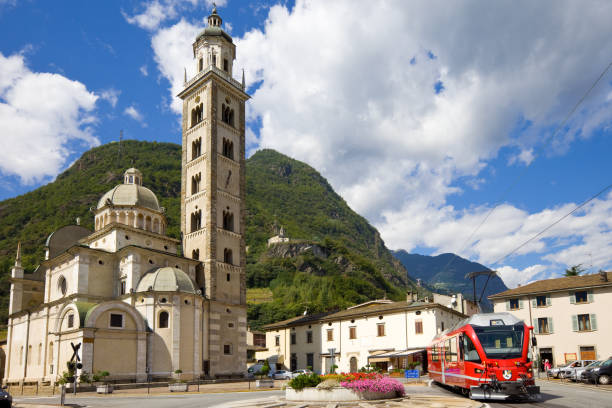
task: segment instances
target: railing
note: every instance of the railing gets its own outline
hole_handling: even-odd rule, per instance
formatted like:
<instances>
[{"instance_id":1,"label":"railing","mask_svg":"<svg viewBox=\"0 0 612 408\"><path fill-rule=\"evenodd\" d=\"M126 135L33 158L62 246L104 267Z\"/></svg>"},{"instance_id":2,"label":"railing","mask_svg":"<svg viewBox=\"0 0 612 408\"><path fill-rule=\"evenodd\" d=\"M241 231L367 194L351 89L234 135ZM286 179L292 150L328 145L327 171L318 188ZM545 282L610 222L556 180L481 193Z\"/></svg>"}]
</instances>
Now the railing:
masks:
<instances>
[{"instance_id":1,"label":"railing","mask_svg":"<svg viewBox=\"0 0 612 408\"><path fill-rule=\"evenodd\" d=\"M223 78L231 84L244 91L244 88L240 82L230 76L229 73L219 69L216 66L211 65L199 72L190 80L184 83L184 87L185 89L192 85L199 79L211 71Z\"/></svg>"}]
</instances>

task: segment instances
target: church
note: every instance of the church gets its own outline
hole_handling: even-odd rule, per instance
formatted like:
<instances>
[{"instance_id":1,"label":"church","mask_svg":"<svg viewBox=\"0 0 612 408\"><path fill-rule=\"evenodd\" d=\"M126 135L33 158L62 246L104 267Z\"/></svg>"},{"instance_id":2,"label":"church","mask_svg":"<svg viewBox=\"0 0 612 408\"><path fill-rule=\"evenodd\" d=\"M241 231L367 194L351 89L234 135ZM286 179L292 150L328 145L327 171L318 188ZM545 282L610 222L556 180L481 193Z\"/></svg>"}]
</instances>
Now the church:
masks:
<instances>
[{"instance_id":1,"label":"church","mask_svg":"<svg viewBox=\"0 0 612 408\"><path fill-rule=\"evenodd\" d=\"M179 95L183 102L182 133L181 219L181 241L167 236L165 211L154 193L146 187L146 175L134 168L126 169L121 183L103 195L93 209L95 220L93 232L79 225L64 226L47 238L45 258L33 273L25 273L22 267L19 246L11 278L5 383L39 382L55 383L67 368L67 362L78 357L82 366L76 374L109 371L111 380L144 382L150 379L167 379L179 372L183 379L243 376L246 367L245 192L245 103L248 98L244 84L232 78L232 69L236 48L231 37L221 27L222 19L213 8L206 27L192 43L196 75L186 81Z\"/></svg>"}]
</instances>

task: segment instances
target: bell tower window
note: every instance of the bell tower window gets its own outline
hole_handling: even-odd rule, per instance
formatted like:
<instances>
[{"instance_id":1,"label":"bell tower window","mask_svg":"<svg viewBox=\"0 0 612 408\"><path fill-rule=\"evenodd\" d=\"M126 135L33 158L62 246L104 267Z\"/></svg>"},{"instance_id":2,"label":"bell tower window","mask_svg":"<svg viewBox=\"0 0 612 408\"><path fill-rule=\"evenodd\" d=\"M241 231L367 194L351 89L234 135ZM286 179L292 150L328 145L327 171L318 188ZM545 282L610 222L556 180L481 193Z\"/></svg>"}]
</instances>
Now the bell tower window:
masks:
<instances>
[{"instance_id":1,"label":"bell tower window","mask_svg":"<svg viewBox=\"0 0 612 408\"><path fill-rule=\"evenodd\" d=\"M200 229L201 229L201 210L199 210L191 214L191 232L194 232Z\"/></svg>"},{"instance_id":2,"label":"bell tower window","mask_svg":"<svg viewBox=\"0 0 612 408\"><path fill-rule=\"evenodd\" d=\"M198 138L192 142L192 161L201 155L201 138Z\"/></svg>"},{"instance_id":3,"label":"bell tower window","mask_svg":"<svg viewBox=\"0 0 612 408\"><path fill-rule=\"evenodd\" d=\"M216 66L216 56L214 53L212 56L212 65L215 66Z\"/></svg>"},{"instance_id":4,"label":"bell tower window","mask_svg":"<svg viewBox=\"0 0 612 408\"><path fill-rule=\"evenodd\" d=\"M195 174L197 175L192 176L192 187L191 191L192 195L193 195L199 192L200 188L201 177L201 173Z\"/></svg>"},{"instance_id":5,"label":"bell tower window","mask_svg":"<svg viewBox=\"0 0 612 408\"><path fill-rule=\"evenodd\" d=\"M223 229L227 230L228 231L233 231L234 229L234 218L233 214L229 210L227 211L223 210Z\"/></svg>"},{"instance_id":6,"label":"bell tower window","mask_svg":"<svg viewBox=\"0 0 612 408\"><path fill-rule=\"evenodd\" d=\"M223 104L222 105L222 121L227 124L231 126L234 126L234 110L229 107L231 106Z\"/></svg>"},{"instance_id":7,"label":"bell tower window","mask_svg":"<svg viewBox=\"0 0 612 408\"><path fill-rule=\"evenodd\" d=\"M192 259L197 260L199 260L199 249L194 249L192 252Z\"/></svg>"},{"instance_id":8,"label":"bell tower window","mask_svg":"<svg viewBox=\"0 0 612 408\"><path fill-rule=\"evenodd\" d=\"M227 59L224 59L223 62L223 69L225 72L229 72L229 63Z\"/></svg>"},{"instance_id":9,"label":"bell tower window","mask_svg":"<svg viewBox=\"0 0 612 408\"><path fill-rule=\"evenodd\" d=\"M192 127L198 124L202 121L203 117L203 103L199 104L199 105L192 109L191 114L191 127Z\"/></svg>"},{"instance_id":10,"label":"bell tower window","mask_svg":"<svg viewBox=\"0 0 612 408\"><path fill-rule=\"evenodd\" d=\"M203 58L200 57L199 59L198 66L198 70L201 71L203 70Z\"/></svg>"},{"instance_id":11,"label":"bell tower window","mask_svg":"<svg viewBox=\"0 0 612 408\"><path fill-rule=\"evenodd\" d=\"M232 250L228 248L225 248L224 251L224 263L231 264L233 264L233 261Z\"/></svg>"},{"instance_id":12,"label":"bell tower window","mask_svg":"<svg viewBox=\"0 0 612 408\"><path fill-rule=\"evenodd\" d=\"M233 142L229 140L224 138L223 140L222 151L223 156L232 159L234 158L233 149Z\"/></svg>"}]
</instances>

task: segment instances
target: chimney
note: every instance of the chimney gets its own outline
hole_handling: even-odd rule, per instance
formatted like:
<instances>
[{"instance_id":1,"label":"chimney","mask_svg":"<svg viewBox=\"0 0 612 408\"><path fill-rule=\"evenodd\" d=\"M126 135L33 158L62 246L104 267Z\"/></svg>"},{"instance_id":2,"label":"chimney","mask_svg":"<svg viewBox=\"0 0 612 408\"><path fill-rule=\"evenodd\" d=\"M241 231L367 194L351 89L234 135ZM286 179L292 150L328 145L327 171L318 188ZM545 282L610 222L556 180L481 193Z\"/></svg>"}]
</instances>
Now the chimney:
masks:
<instances>
[{"instance_id":1,"label":"chimney","mask_svg":"<svg viewBox=\"0 0 612 408\"><path fill-rule=\"evenodd\" d=\"M607 272L602 270L600 270L599 273L601 281L606 282L608 281Z\"/></svg>"}]
</instances>

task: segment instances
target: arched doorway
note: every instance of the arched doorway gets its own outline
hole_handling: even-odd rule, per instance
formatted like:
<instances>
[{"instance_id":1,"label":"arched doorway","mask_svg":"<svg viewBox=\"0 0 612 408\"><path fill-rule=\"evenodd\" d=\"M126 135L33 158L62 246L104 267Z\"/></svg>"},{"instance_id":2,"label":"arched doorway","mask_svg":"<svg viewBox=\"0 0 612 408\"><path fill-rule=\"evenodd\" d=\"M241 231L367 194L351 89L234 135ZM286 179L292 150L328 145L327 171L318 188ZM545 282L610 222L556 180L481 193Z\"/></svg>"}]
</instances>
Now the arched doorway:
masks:
<instances>
[{"instance_id":1,"label":"arched doorway","mask_svg":"<svg viewBox=\"0 0 612 408\"><path fill-rule=\"evenodd\" d=\"M353 373L357 372L358 370L358 365L357 358L353 356L353 357L350 358L350 372Z\"/></svg>"}]
</instances>

